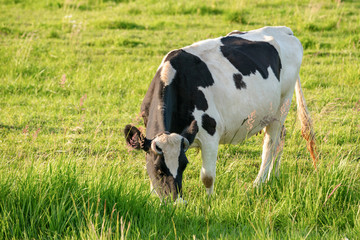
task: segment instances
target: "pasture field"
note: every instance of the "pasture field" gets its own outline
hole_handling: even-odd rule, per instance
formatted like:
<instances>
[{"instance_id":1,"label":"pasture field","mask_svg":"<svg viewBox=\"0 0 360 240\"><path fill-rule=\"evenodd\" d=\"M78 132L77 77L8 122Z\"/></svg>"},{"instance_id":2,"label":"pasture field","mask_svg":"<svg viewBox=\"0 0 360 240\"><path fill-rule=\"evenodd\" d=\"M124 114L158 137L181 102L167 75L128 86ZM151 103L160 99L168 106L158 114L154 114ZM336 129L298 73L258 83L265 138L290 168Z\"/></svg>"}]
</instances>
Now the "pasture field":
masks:
<instances>
[{"instance_id":1,"label":"pasture field","mask_svg":"<svg viewBox=\"0 0 360 240\"><path fill-rule=\"evenodd\" d=\"M360 0L221 0L201 1L171 0L167 1L143 0L0 0L0 239L360 239ZM199 177L201 162L199 150L188 150L189 163L184 175L183 185L184 197L188 202L187 206L160 205L159 199L150 193L143 152L129 152L125 144L122 130L127 123L143 126L138 116L142 99L164 55L169 51L208 38L223 36L233 30L252 30L266 25L287 25L303 43L304 53L301 75L303 89L316 131L319 156L318 169L314 170L305 142L301 137L294 100L286 122L287 131L280 176L258 189L251 187L260 166L263 135L258 135L241 144L220 146L214 195L209 199Z\"/></svg>"}]
</instances>

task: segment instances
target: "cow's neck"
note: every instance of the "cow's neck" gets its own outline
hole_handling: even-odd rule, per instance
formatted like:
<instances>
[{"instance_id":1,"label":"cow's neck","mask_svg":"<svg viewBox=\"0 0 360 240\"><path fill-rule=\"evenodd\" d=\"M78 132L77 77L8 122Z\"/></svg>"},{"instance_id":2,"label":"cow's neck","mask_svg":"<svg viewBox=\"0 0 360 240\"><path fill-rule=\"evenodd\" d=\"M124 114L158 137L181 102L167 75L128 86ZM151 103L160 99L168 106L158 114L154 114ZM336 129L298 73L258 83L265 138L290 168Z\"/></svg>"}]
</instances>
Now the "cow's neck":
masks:
<instances>
[{"instance_id":1,"label":"cow's neck","mask_svg":"<svg viewBox=\"0 0 360 240\"><path fill-rule=\"evenodd\" d=\"M152 139L157 135L160 133L167 131L165 127L164 120L164 118L161 111L157 109L155 111L151 111L149 114L149 117L146 128L146 136L148 139ZM154 108L157 108L155 105Z\"/></svg>"},{"instance_id":2,"label":"cow's neck","mask_svg":"<svg viewBox=\"0 0 360 240\"><path fill-rule=\"evenodd\" d=\"M182 130L181 127L184 124L179 122L176 118L178 109L177 104L176 92L174 92L172 86L166 86L162 92L159 98L153 98L149 106L149 110L147 119L146 130L147 128L146 134L147 138L151 139L155 137L157 134L165 132L177 133L181 133Z\"/></svg>"},{"instance_id":3,"label":"cow's neck","mask_svg":"<svg viewBox=\"0 0 360 240\"><path fill-rule=\"evenodd\" d=\"M172 84L166 85L161 81L159 72L162 70L160 69L155 76L149 87L142 104L142 110L144 113L144 117L146 129L146 136L149 140L153 138L158 134L164 132L176 133L180 134L191 122L194 118L191 113L194 107L190 102L191 99L190 92L182 93L179 92L181 88L180 88L176 78Z\"/></svg>"}]
</instances>

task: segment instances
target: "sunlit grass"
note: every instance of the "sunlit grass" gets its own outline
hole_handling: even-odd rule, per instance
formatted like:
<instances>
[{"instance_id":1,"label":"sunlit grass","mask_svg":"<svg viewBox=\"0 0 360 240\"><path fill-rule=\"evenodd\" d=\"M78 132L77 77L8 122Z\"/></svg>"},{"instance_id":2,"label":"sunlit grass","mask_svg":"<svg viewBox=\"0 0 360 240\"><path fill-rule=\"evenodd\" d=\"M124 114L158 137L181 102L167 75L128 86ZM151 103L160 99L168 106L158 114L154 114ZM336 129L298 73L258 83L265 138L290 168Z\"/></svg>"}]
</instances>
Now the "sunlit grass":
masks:
<instances>
[{"instance_id":1,"label":"sunlit grass","mask_svg":"<svg viewBox=\"0 0 360 240\"><path fill-rule=\"evenodd\" d=\"M144 1L66 0L48 1L4 0L0 5L0 238L9 239L178 239L204 238L217 239L357 239L360 234L360 63L359 4L355 1L211 1L207 3L199 1ZM184 176L184 197L188 202L187 206L160 205L158 198L150 194L144 156L142 152L128 152L122 134L123 127L129 123L136 123L142 99L155 72L163 57L169 51L208 38L224 35L235 29L245 31L265 25L285 25L291 27L303 44L305 52L301 72L301 79L306 100L314 121L320 156L318 170L314 170L296 119L296 106L292 103L286 123L287 131L280 175L258 190L251 185L259 169L263 135L256 136L241 144L221 146L219 150L215 194L209 199L199 178L202 155L192 148L188 153L189 163Z\"/></svg>"}]
</instances>

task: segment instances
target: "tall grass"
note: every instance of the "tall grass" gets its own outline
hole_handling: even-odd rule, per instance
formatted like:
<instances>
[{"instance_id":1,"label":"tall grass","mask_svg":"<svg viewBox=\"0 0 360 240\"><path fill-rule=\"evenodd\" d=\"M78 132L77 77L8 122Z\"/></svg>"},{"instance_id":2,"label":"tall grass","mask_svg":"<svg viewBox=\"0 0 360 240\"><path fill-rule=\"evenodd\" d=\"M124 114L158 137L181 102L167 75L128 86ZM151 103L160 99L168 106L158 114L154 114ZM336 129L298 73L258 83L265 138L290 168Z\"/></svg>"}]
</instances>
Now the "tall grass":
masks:
<instances>
[{"instance_id":1,"label":"tall grass","mask_svg":"<svg viewBox=\"0 0 360 240\"><path fill-rule=\"evenodd\" d=\"M192 190L188 186L185 195L189 202L187 207L179 207L168 205L161 205L157 198L149 195L148 186L127 180L111 168L97 175L95 170L84 173L81 168L84 160L59 158L56 162L50 162L46 165L31 164L22 174L2 175L1 180L0 208L1 212L1 235L5 238L42 238L53 237L61 239L76 236L82 238L146 238L151 234L151 238L196 236L200 238L205 235L210 238L223 237L234 237L238 234L243 237L266 238L291 238L309 235L314 238L327 236L334 237L343 232L350 239L356 239L359 223L359 163L353 162L345 157L328 165L322 164L316 172L311 170L311 165L306 172L297 162L295 167L285 166L279 179L273 179L270 183L259 189L252 188L251 184L241 183L238 174L244 174L245 170L227 172L227 176L219 177L215 195L210 200L200 191L204 190L198 187Z\"/></svg>"},{"instance_id":2,"label":"tall grass","mask_svg":"<svg viewBox=\"0 0 360 240\"><path fill-rule=\"evenodd\" d=\"M0 7L0 239L203 239L357 239L360 234L360 114L359 15L357 10L360 6L357 1L211 1L207 3L199 1L88 1L65 0L48 1L4 0ZM150 193L143 152L127 152L121 131L126 124L136 121L141 101L162 58L169 51L208 38L224 35L233 30L247 31L266 25L285 25L291 27L305 47L301 76L303 89L314 123L320 157L318 169L314 170L296 119L296 106L292 104L286 121L287 133L279 176L260 188L251 187L260 166L262 135L251 138L242 144L221 146L219 151L214 195L209 199L199 178L201 162L200 154L195 150L188 151L189 164L184 174L184 197L188 202L187 206L161 205L159 200Z\"/></svg>"}]
</instances>

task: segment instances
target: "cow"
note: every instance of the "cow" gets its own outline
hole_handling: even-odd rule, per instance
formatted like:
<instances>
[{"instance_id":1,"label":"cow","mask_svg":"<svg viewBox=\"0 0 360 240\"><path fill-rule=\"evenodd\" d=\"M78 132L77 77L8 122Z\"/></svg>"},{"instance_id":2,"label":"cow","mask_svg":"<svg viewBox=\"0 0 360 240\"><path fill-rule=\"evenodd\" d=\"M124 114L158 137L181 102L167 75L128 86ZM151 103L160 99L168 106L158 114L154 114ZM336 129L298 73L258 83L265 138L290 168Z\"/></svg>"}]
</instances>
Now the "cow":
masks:
<instances>
[{"instance_id":1,"label":"cow","mask_svg":"<svg viewBox=\"0 0 360 240\"><path fill-rule=\"evenodd\" d=\"M146 151L146 166L152 188L161 199L182 200L182 177L188 162L185 152L190 148L200 148L202 159L200 176L209 196L213 192L216 173L216 163L219 144L236 144L264 130L262 161L254 185L258 186L269 179L273 168L278 175L285 136L284 122L288 112L295 88L298 114L301 123L302 135L307 141L307 146L316 169L315 135L300 83L299 73L303 54L303 49L300 42L294 35L289 27L266 27L246 32L234 31L223 37L205 40L170 52L164 57L148 89L141 106L141 113L146 129L146 135L132 124L126 125L124 132L127 143L131 148Z\"/></svg>"}]
</instances>

